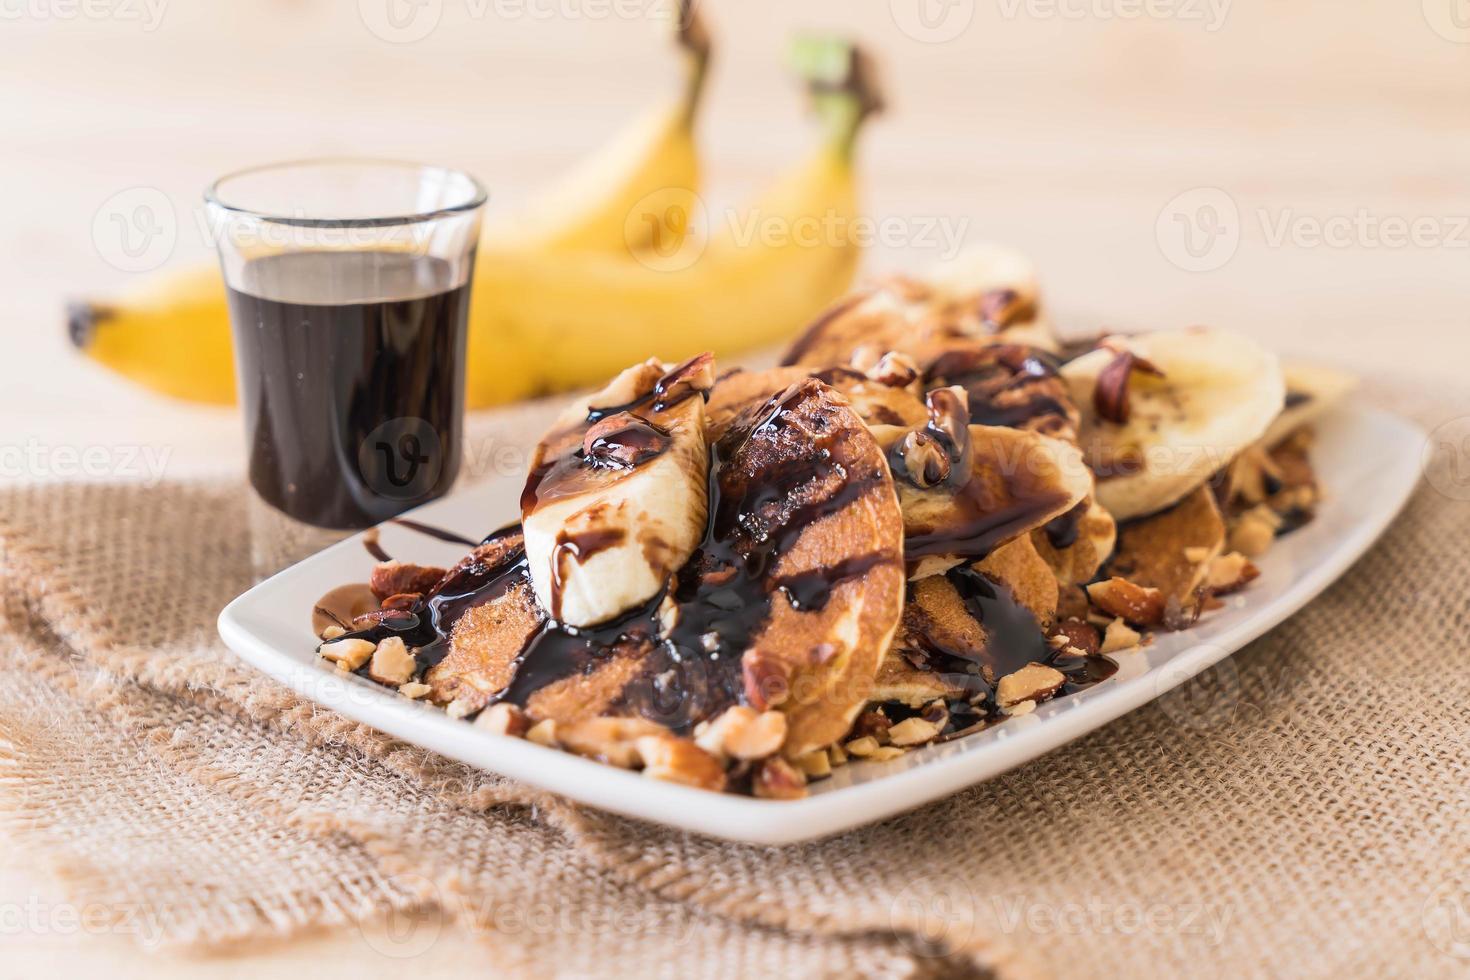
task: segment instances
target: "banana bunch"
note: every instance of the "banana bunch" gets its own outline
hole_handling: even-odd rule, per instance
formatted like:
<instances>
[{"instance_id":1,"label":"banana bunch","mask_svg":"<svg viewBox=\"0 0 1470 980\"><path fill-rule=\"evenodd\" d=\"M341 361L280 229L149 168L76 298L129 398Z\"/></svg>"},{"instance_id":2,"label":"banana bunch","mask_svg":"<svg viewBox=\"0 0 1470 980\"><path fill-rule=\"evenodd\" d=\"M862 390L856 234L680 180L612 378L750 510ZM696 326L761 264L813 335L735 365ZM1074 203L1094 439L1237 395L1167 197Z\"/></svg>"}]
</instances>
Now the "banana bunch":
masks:
<instances>
[{"instance_id":1,"label":"banana bunch","mask_svg":"<svg viewBox=\"0 0 1470 980\"><path fill-rule=\"evenodd\" d=\"M673 361L705 349L724 355L788 336L849 287L861 250L847 230L858 216L853 158L855 139L864 120L880 106L867 61L851 44L814 38L797 44L796 65L823 123L824 136L813 154L745 208L717 221L703 212L694 130L709 57L709 37L697 16L687 10L678 32L686 69L678 98L657 106L539 197L524 215L486 227L477 254L468 331L467 406L477 408L597 383L651 351ZM196 267L165 274L117 301L74 303L67 312L71 339L86 356L156 391L192 401L231 405L236 397L226 292L216 267Z\"/></svg>"}]
</instances>

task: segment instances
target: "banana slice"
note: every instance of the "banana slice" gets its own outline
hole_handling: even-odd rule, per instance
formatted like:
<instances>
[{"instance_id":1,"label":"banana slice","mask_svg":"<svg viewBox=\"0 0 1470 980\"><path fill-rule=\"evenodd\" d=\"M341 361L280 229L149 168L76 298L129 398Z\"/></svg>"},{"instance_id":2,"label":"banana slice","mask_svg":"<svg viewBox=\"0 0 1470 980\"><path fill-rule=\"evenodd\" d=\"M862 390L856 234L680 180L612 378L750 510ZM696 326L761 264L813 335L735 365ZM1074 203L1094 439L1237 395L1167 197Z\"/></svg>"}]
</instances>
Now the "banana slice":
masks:
<instances>
[{"instance_id":1,"label":"banana slice","mask_svg":"<svg viewBox=\"0 0 1470 980\"><path fill-rule=\"evenodd\" d=\"M1296 430L1313 422L1354 390L1359 383L1357 378L1347 373L1324 367L1299 364L1288 364L1283 367L1286 387L1286 395L1283 409L1270 426L1260 441L1264 448L1274 447Z\"/></svg>"},{"instance_id":2,"label":"banana slice","mask_svg":"<svg viewBox=\"0 0 1470 980\"><path fill-rule=\"evenodd\" d=\"M969 250L924 278L889 277L838 302L821 315L787 351L782 364L827 367L850 364L862 350L904 353L923 365L948 348L965 341L1025 344L1051 350L1057 347L1050 325L1040 311L1035 274L1028 261L1016 252L991 246Z\"/></svg>"},{"instance_id":3,"label":"banana slice","mask_svg":"<svg viewBox=\"0 0 1470 980\"><path fill-rule=\"evenodd\" d=\"M706 353L671 369L654 359L625 370L603 390L571 406L536 448L521 505L529 574L539 601L553 619L575 628L596 625L649 601L665 586L670 575L687 560L703 534L707 513L708 445L706 441L704 396L713 383L713 359Z\"/></svg>"},{"instance_id":4,"label":"banana slice","mask_svg":"<svg viewBox=\"0 0 1470 980\"><path fill-rule=\"evenodd\" d=\"M1180 500L1262 436L1283 407L1286 386L1278 359L1249 338L1222 330L1193 328L1184 330L1108 339L1101 347L1061 367L1082 416L1080 439L1089 465L1097 475L1097 499L1119 522L1157 512Z\"/></svg>"}]
</instances>

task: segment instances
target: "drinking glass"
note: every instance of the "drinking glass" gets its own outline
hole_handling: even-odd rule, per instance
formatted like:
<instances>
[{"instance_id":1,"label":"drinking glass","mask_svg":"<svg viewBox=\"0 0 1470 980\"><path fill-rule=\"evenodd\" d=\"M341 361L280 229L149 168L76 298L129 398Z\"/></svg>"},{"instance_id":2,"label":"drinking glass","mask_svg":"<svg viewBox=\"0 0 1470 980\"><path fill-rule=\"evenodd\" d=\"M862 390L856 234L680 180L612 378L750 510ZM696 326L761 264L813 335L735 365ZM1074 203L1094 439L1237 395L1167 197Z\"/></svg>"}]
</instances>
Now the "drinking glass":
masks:
<instances>
[{"instance_id":1,"label":"drinking glass","mask_svg":"<svg viewBox=\"0 0 1470 980\"><path fill-rule=\"evenodd\" d=\"M467 318L476 245L486 194L474 177L441 167L361 159L320 159L263 166L222 177L205 194L229 298L240 403L244 414L252 499L250 513L252 556L257 575L268 575L354 530L369 527L443 494L454 483L461 460Z\"/></svg>"}]
</instances>

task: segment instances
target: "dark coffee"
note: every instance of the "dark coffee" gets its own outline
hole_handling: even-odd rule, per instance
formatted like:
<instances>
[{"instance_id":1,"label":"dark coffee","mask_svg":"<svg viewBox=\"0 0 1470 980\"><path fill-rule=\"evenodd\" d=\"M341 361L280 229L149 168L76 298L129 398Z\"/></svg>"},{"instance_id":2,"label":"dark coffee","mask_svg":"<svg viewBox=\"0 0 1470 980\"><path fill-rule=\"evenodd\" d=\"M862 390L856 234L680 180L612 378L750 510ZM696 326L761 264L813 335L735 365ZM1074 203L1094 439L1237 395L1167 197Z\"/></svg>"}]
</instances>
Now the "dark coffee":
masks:
<instances>
[{"instance_id":1,"label":"dark coffee","mask_svg":"<svg viewBox=\"0 0 1470 980\"><path fill-rule=\"evenodd\" d=\"M241 399L246 421L251 483L264 500L295 519L323 528L347 529L371 526L444 493L454 481L460 463L468 284L454 282L454 268L444 259L391 252L308 251L271 256L247 262L240 276L241 288L229 290Z\"/></svg>"}]
</instances>

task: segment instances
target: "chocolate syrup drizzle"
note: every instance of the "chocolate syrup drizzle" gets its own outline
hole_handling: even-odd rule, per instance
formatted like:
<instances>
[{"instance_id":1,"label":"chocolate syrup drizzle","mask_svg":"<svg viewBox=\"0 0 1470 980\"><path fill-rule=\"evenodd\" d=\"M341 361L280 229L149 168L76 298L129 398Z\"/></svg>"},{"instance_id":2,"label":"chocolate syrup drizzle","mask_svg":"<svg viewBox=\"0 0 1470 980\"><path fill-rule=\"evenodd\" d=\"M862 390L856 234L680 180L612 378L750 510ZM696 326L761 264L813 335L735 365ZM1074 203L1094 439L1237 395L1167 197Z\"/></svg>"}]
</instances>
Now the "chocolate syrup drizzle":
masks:
<instances>
[{"instance_id":1,"label":"chocolate syrup drizzle","mask_svg":"<svg viewBox=\"0 0 1470 980\"><path fill-rule=\"evenodd\" d=\"M711 450L708 521L704 539L665 592L610 622L579 630L548 618L516 659L512 682L494 700L523 706L541 689L579 673L589 673L624 651L652 652L639 676L627 685L617 706L684 732L730 705L747 702L741 660L770 619L772 598L780 592L797 611L822 610L839 585L897 557L874 552L827 567L778 579L774 569L811 524L840 511L885 480L881 466L862 469L860 457L829 416L814 411L797 420L796 412L823 389L818 381L804 381L775 396L736 425ZM494 564L475 559L460 563L415 608L348 635L377 641L395 633L416 651L421 673L444 658L453 624L468 610L530 581L524 549L517 545ZM659 634L667 600L677 605L677 622L664 638ZM519 532L513 526L486 539ZM794 446L804 450L798 458L790 458Z\"/></svg>"},{"instance_id":2,"label":"chocolate syrup drizzle","mask_svg":"<svg viewBox=\"0 0 1470 980\"><path fill-rule=\"evenodd\" d=\"M987 642L979 649L947 643L921 627L910 633L916 647L905 654L913 666L939 674L949 683L961 688L985 720L997 720L1003 716L995 699L995 688L999 680L1033 662L1051 666L1067 677L1057 696L1074 693L1114 675L1118 664L1103 656L1075 656L1051 647L1033 613L1018 602L1007 587L972 568L960 565L945 574L947 580L958 592L969 614L984 627Z\"/></svg>"},{"instance_id":3,"label":"chocolate syrup drizzle","mask_svg":"<svg viewBox=\"0 0 1470 980\"><path fill-rule=\"evenodd\" d=\"M781 392L732 427L711 450L708 521L704 539L666 591L609 622L581 630L548 618L517 657L511 682L495 699L524 707L537 692L563 679L594 671L610 657L653 649L638 677L627 685L616 707L642 715L683 733L735 703L748 703L741 661L768 621L777 592L797 611L821 611L839 585L894 559L882 552L852 557L833 566L778 578L774 568L810 525L848 506L886 478L881 469L861 470L859 458L822 413L797 422L796 411L821 385L810 379ZM951 703L952 728L970 717L981 723L1001 717L993 695L997 679L1031 662L1050 664L1068 677L1062 695L1111 677L1117 666L1105 657L1072 658L1050 647L1034 617L1001 585L963 565L945 574L988 635L984 650L954 649L921 634L914 664L962 681L971 698ZM345 634L375 642L396 633L415 651L420 675L445 658L453 625L469 610L531 583L524 548L518 543L492 562L474 556L463 561L411 609L390 612L374 625ZM956 463L957 500L966 501L974 516L955 530L916 535L906 542L907 557L959 553L979 557L1010 536L1035 513L1036 501L995 509L977 493L967 493L971 446L931 424L932 433ZM586 425L647 404L659 411L697 393L656 388L629 404L588 409ZM582 558L617 543L610 534L559 539L557 547ZM534 503L555 462L531 474L523 503ZM400 518L400 524L444 540L472 543L448 532ZM784 445L779 464L761 464L762 442ZM661 639L663 617L670 601L678 608L675 626ZM520 533L518 524L487 535L482 545ZM1080 508L1052 521L1064 531L1080 518ZM786 458L793 444L811 449L797 459Z\"/></svg>"},{"instance_id":4,"label":"chocolate syrup drizzle","mask_svg":"<svg viewBox=\"0 0 1470 980\"><path fill-rule=\"evenodd\" d=\"M818 412L799 423L795 411L824 388L818 381L803 381L780 393L733 427L712 450L710 518L704 539L676 578L672 598L678 606L678 620L662 650L668 660L661 668L686 665L678 674L689 703L656 683L659 668L651 672L650 683L632 685L624 697L649 716L650 705L667 724L669 707L678 702L691 721L713 716L731 704L746 702L741 660L769 619L774 595L781 591L798 610L821 610L837 586L891 559L878 553L783 579L774 578L776 566L810 525L847 507L885 479L881 468L860 469L861 461L829 417ZM776 445L779 463L769 464L761 456ZM800 457L788 458L794 446L804 449Z\"/></svg>"},{"instance_id":5,"label":"chocolate syrup drizzle","mask_svg":"<svg viewBox=\"0 0 1470 980\"><path fill-rule=\"evenodd\" d=\"M671 369L646 392L625 403L599 407L590 405L583 420L542 440L552 450L534 461L520 499L523 516L548 502L584 491L607 479L603 472L610 469L629 470L660 455L669 446L669 430L634 411L657 413L667 411L695 396L708 398L708 391L692 383L690 376L709 355L703 353ZM592 427L617 415L627 415L624 424L599 435L590 448L582 443Z\"/></svg>"},{"instance_id":6,"label":"chocolate syrup drizzle","mask_svg":"<svg viewBox=\"0 0 1470 980\"><path fill-rule=\"evenodd\" d=\"M1044 532L1051 547L1059 551L1071 547L1080 537L1080 522L1089 508L1090 501L1084 500L1071 509L1048 522L1044 527Z\"/></svg>"},{"instance_id":7,"label":"chocolate syrup drizzle","mask_svg":"<svg viewBox=\"0 0 1470 980\"><path fill-rule=\"evenodd\" d=\"M1059 399L1042 391L1033 391L1023 400L1015 400L1014 393L1037 380L1058 377L1059 361L1046 351L1021 345L1002 345L988 348L956 350L939 356L925 373L925 384L957 384L964 387L969 397L972 424L1018 428L1044 416L1053 416L1064 421L1069 417L1069 406Z\"/></svg>"}]
</instances>

